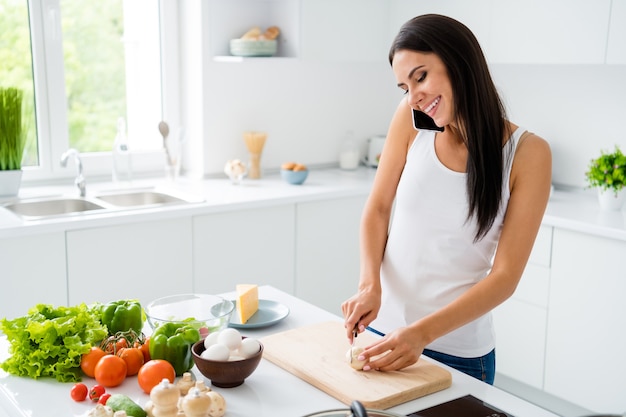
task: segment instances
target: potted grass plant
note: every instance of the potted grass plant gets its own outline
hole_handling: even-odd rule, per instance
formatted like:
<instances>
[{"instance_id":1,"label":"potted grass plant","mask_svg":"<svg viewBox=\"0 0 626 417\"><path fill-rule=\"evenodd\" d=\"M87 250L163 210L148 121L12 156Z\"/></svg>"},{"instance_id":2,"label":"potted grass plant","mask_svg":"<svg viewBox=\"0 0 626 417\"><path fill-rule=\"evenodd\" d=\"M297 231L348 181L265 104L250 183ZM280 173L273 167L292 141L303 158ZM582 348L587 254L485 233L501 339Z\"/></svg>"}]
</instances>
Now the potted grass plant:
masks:
<instances>
[{"instance_id":1,"label":"potted grass plant","mask_svg":"<svg viewBox=\"0 0 626 417\"><path fill-rule=\"evenodd\" d=\"M591 160L587 172L585 173L588 184L591 188L597 188L599 201L602 208L610 210L621 210L626 200L626 157L616 144L615 149L612 153L601 151L601 155L597 158Z\"/></svg>"},{"instance_id":2,"label":"potted grass plant","mask_svg":"<svg viewBox=\"0 0 626 417\"><path fill-rule=\"evenodd\" d=\"M23 91L17 88L11 87L5 88L0 86L0 196L13 196L18 194L22 173L21 166L26 138L25 129L22 118L23 114Z\"/></svg>"}]
</instances>

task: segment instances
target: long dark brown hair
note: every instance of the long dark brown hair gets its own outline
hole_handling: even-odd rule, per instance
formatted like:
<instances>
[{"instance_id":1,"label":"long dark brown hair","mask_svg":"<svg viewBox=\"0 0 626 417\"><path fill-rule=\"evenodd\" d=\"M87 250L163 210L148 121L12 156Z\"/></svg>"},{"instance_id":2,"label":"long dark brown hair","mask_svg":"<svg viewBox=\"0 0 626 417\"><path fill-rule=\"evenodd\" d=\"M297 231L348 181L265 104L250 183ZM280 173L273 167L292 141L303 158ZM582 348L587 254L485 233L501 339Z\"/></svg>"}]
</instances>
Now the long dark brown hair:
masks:
<instances>
[{"instance_id":1,"label":"long dark brown hair","mask_svg":"<svg viewBox=\"0 0 626 417\"><path fill-rule=\"evenodd\" d=\"M444 63L450 79L454 97L455 121L459 128L459 132L468 149L468 156L466 168L466 187L469 206L468 219L475 217L477 224L475 241L482 239L491 227L498 213L502 197L503 167L503 139L510 134L506 120L506 111L491 77L487 63L477 39L465 25L447 16L429 14L415 17L403 25L393 42L389 54L389 62L392 63L395 53L400 50L408 50L436 54Z\"/></svg>"}]
</instances>

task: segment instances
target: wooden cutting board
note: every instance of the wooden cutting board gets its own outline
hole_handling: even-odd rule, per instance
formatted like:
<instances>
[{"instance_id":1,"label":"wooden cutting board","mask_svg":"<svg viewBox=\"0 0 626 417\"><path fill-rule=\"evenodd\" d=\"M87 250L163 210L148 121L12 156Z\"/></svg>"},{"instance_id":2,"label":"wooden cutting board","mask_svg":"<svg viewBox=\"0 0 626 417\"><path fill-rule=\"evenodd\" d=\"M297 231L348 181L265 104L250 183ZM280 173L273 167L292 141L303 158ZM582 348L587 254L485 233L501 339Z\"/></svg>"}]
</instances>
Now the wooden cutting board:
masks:
<instances>
[{"instance_id":1,"label":"wooden cutting board","mask_svg":"<svg viewBox=\"0 0 626 417\"><path fill-rule=\"evenodd\" d=\"M345 353L350 349L342 322L324 322L318 324L294 329L264 337L260 339L264 346L263 357L348 405L354 400L360 401L365 407L383 410L449 387L452 381L450 372L422 357L416 364L399 371L387 372L369 371L365 372L354 370L349 364ZM365 346L380 338L367 331L358 335L355 346Z\"/></svg>"}]
</instances>

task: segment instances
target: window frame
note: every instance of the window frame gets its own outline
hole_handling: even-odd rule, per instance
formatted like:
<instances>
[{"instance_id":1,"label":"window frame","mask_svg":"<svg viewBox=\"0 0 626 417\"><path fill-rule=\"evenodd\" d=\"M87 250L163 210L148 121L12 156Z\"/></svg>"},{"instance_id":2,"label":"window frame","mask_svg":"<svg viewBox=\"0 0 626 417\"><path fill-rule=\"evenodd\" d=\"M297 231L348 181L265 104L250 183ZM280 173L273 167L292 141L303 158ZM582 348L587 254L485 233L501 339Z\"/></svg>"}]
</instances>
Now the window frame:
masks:
<instances>
[{"instance_id":1,"label":"window frame","mask_svg":"<svg viewBox=\"0 0 626 417\"><path fill-rule=\"evenodd\" d=\"M39 167L23 167L22 183L29 184L50 182L75 176L75 168L72 163L65 167L61 167L60 162L61 155L69 148L67 113L67 101L65 93L65 84L60 5L60 0L28 0L31 40L38 148L39 152ZM178 53L178 1L166 0L159 0L161 66L162 119L174 126L180 125L179 69L180 61ZM164 151L132 151L133 174L139 176L162 175L164 167ZM94 178L102 181L111 180L112 152L95 152L93 153L81 153L81 158L87 178Z\"/></svg>"}]
</instances>

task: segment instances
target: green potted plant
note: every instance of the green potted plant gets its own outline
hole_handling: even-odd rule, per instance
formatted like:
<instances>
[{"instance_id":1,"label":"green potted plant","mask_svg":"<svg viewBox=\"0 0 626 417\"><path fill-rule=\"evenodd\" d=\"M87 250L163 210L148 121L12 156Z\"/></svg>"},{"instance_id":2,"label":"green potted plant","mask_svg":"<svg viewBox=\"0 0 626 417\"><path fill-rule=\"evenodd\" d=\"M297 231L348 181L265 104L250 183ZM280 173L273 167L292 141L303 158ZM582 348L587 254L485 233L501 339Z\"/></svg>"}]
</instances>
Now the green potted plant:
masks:
<instances>
[{"instance_id":1,"label":"green potted plant","mask_svg":"<svg viewBox=\"0 0 626 417\"><path fill-rule=\"evenodd\" d=\"M0 87L0 196L13 196L18 194L22 173L21 166L25 143L26 138L25 129L22 118L23 114L23 91L17 88L11 87L8 88Z\"/></svg>"},{"instance_id":2,"label":"green potted plant","mask_svg":"<svg viewBox=\"0 0 626 417\"><path fill-rule=\"evenodd\" d=\"M626 157L616 144L614 152L610 153L602 151L599 157L591 160L588 170L585 174L588 183L591 188L597 188L600 204L605 209L617 210L621 209L626 199Z\"/></svg>"}]
</instances>

